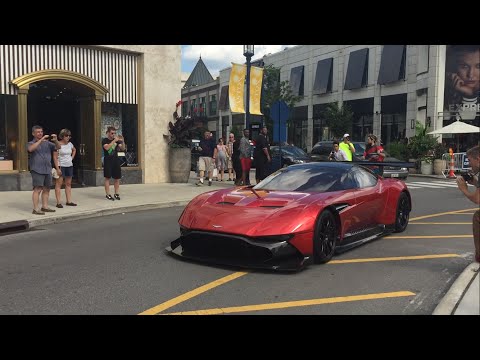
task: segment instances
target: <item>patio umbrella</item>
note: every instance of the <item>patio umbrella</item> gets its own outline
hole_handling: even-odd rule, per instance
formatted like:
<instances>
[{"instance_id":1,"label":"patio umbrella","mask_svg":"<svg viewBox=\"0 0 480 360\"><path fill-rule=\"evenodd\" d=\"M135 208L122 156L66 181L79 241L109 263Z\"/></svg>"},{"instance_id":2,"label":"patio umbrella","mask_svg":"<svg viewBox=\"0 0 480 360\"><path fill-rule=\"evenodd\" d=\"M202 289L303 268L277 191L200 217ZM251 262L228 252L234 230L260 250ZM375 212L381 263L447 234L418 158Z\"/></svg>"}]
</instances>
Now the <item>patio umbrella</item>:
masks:
<instances>
[{"instance_id":1,"label":"patio umbrella","mask_svg":"<svg viewBox=\"0 0 480 360\"><path fill-rule=\"evenodd\" d=\"M455 134L476 133L480 133L480 129L479 127L468 124L457 119L458 120L449 125L428 133L429 134ZM457 136L457 152L459 152L459 140Z\"/></svg>"}]
</instances>

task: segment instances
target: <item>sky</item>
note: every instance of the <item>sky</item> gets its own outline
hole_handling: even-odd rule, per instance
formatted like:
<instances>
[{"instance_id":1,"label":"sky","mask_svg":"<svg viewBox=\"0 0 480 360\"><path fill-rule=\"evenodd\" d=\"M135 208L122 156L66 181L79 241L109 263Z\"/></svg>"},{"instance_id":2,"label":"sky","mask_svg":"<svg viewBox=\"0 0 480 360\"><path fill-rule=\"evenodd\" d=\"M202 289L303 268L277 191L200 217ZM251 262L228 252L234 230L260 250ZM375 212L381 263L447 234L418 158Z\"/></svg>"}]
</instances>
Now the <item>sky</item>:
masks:
<instances>
[{"instance_id":1,"label":"sky","mask_svg":"<svg viewBox=\"0 0 480 360\"><path fill-rule=\"evenodd\" d=\"M230 67L232 62L237 63L245 63L246 59L243 53L243 45L182 45L182 72L191 73L199 58L201 56L203 61L214 78L219 77L219 71L225 68ZM251 60L255 60L260 58L269 53L275 53L280 51L287 47L291 47L296 45L255 45L255 54Z\"/></svg>"}]
</instances>

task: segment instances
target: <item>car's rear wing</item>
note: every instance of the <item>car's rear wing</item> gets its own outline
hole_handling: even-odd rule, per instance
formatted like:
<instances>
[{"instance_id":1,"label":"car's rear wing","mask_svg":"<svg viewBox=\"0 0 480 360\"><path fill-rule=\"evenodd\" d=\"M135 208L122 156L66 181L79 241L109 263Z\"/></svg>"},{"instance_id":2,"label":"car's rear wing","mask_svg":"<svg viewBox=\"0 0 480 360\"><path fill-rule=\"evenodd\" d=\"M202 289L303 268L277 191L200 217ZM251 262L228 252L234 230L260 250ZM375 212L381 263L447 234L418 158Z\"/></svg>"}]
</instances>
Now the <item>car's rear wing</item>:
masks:
<instances>
[{"instance_id":1,"label":"car's rear wing","mask_svg":"<svg viewBox=\"0 0 480 360\"><path fill-rule=\"evenodd\" d=\"M360 160L358 161L344 161L342 162L349 163L353 163L366 166L377 166L382 167L387 166L392 167L409 168L413 168L416 166L414 162L400 162L402 161L397 162L397 161L390 162L384 161L386 162L380 162L370 161Z\"/></svg>"}]
</instances>

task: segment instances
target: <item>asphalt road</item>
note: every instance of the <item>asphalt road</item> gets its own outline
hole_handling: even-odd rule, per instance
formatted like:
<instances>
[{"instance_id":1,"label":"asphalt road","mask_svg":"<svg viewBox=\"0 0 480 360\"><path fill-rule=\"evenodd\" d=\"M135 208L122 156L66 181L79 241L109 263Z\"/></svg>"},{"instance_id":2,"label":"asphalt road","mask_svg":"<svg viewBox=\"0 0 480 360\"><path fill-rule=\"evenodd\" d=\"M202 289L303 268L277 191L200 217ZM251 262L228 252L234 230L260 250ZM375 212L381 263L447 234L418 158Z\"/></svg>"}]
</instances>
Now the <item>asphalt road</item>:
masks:
<instances>
[{"instance_id":1,"label":"asphalt road","mask_svg":"<svg viewBox=\"0 0 480 360\"><path fill-rule=\"evenodd\" d=\"M384 238L354 249L336 257L327 265L313 265L300 273L289 274L260 271L247 272L241 269L206 265L181 260L166 254L163 249L178 235L177 219L183 208L174 208L91 219L42 227L29 232L0 236L0 314L164 314L182 312L244 314L430 314L462 270L471 262L473 255L471 220L474 204L466 200L454 187L424 188L414 183L423 179L411 178L406 182L412 185L413 206L412 221L404 233ZM464 213L457 213L414 219L423 216L448 212L467 209Z\"/></svg>"}]
</instances>

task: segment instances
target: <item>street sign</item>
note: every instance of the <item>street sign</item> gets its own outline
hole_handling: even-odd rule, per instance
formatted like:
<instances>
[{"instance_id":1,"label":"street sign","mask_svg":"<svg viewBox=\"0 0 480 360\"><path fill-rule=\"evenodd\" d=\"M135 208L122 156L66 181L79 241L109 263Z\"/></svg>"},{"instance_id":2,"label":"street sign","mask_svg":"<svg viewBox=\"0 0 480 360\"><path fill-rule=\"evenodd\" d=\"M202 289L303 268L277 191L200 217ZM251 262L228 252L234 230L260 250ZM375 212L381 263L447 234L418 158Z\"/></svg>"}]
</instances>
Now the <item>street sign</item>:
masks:
<instances>
[{"instance_id":1,"label":"street sign","mask_svg":"<svg viewBox=\"0 0 480 360\"><path fill-rule=\"evenodd\" d=\"M270 113L273 121L273 142L287 142L287 129L286 122L289 116L290 111L288 105L283 101L277 101L272 104L271 111Z\"/></svg>"},{"instance_id":2,"label":"street sign","mask_svg":"<svg viewBox=\"0 0 480 360\"><path fill-rule=\"evenodd\" d=\"M463 153L462 156L462 168L463 170L467 170L471 169L471 168L468 157L467 158L466 153Z\"/></svg>"}]
</instances>

